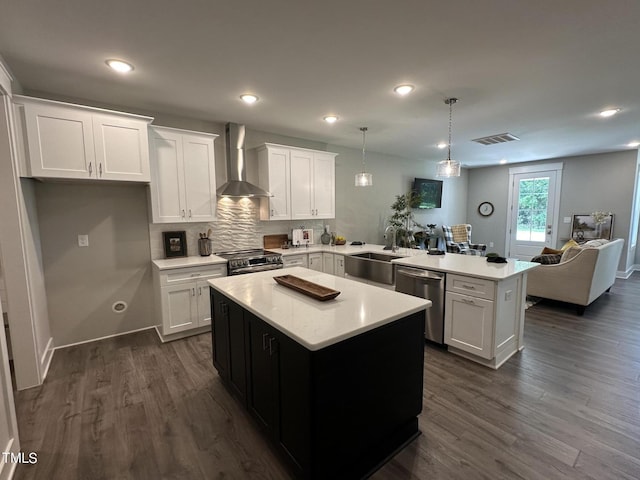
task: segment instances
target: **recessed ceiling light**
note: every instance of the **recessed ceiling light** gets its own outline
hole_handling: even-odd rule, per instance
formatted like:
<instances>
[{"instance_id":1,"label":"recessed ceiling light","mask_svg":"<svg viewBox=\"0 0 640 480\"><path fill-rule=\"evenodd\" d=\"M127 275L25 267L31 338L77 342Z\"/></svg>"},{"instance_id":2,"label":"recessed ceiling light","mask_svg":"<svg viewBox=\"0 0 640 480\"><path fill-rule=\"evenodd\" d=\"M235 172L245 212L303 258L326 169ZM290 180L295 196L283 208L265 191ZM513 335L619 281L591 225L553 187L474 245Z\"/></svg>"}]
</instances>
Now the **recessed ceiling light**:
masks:
<instances>
[{"instance_id":1,"label":"recessed ceiling light","mask_svg":"<svg viewBox=\"0 0 640 480\"><path fill-rule=\"evenodd\" d=\"M502 159L498 162L501 164L506 164L508 162L507 159Z\"/></svg>"},{"instance_id":2,"label":"recessed ceiling light","mask_svg":"<svg viewBox=\"0 0 640 480\"><path fill-rule=\"evenodd\" d=\"M599 113L601 117L609 117L613 116L621 111L621 109L619 108L613 108L615 109L610 109L604 110Z\"/></svg>"},{"instance_id":3,"label":"recessed ceiling light","mask_svg":"<svg viewBox=\"0 0 640 480\"><path fill-rule=\"evenodd\" d=\"M399 95L404 96L410 93L416 88L412 85L406 84L402 84L404 85L399 85L394 88L394 92L398 94Z\"/></svg>"},{"instance_id":4,"label":"recessed ceiling light","mask_svg":"<svg viewBox=\"0 0 640 480\"><path fill-rule=\"evenodd\" d=\"M449 145L445 142L441 142L436 145L438 147L436 148L443 149L445 148Z\"/></svg>"},{"instance_id":5,"label":"recessed ceiling light","mask_svg":"<svg viewBox=\"0 0 640 480\"><path fill-rule=\"evenodd\" d=\"M324 121L331 124L335 123L338 119L339 117L335 115L328 115L323 117Z\"/></svg>"},{"instance_id":6,"label":"recessed ceiling light","mask_svg":"<svg viewBox=\"0 0 640 480\"><path fill-rule=\"evenodd\" d=\"M117 72L122 73L128 73L134 70L134 66L132 64L125 62L121 60L111 59L104 61L109 67Z\"/></svg>"},{"instance_id":7,"label":"recessed ceiling light","mask_svg":"<svg viewBox=\"0 0 640 480\"><path fill-rule=\"evenodd\" d=\"M253 94L242 94L241 96L240 94L240 99L244 102L248 104L252 104L257 102L259 99L259 97Z\"/></svg>"},{"instance_id":8,"label":"recessed ceiling light","mask_svg":"<svg viewBox=\"0 0 640 480\"><path fill-rule=\"evenodd\" d=\"M628 147L632 148L636 148L640 146L640 141L632 141L627 144Z\"/></svg>"}]
</instances>

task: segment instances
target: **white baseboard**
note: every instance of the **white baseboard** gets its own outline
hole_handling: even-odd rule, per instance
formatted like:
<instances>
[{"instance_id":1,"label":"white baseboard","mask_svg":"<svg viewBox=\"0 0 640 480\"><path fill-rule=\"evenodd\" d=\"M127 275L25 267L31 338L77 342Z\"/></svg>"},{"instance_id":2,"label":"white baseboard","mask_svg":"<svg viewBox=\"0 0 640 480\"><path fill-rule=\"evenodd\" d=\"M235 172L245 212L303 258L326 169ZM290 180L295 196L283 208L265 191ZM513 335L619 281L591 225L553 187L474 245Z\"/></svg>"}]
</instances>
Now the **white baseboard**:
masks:
<instances>
[{"instance_id":1,"label":"white baseboard","mask_svg":"<svg viewBox=\"0 0 640 480\"><path fill-rule=\"evenodd\" d=\"M633 273L635 271L640 271L640 265L636 264L634 264L625 271L618 271L616 274L616 278L624 279L628 279Z\"/></svg>"},{"instance_id":2,"label":"white baseboard","mask_svg":"<svg viewBox=\"0 0 640 480\"><path fill-rule=\"evenodd\" d=\"M53 344L53 337L50 337L49 341L48 341L43 354L40 361L40 371L42 372L41 379L41 384L45 380L52 360L54 351Z\"/></svg>"},{"instance_id":3,"label":"white baseboard","mask_svg":"<svg viewBox=\"0 0 640 480\"><path fill-rule=\"evenodd\" d=\"M175 334L165 335L161 333L161 327L156 326L156 332L158 336L162 343L166 343L172 341L207 332L211 330L211 325L207 325L209 326L200 327L176 333Z\"/></svg>"},{"instance_id":4,"label":"white baseboard","mask_svg":"<svg viewBox=\"0 0 640 480\"><path fill-rule=\"evenodd\" d=\"M119 333L105 336L97 338L79 342L58 346L53 349L57 350L74 346L93 342L125 335L134 333L155 328L155 326L148 326L150 327L145 327L138 329L133 330Z\"/></svg>"}]
</instances>

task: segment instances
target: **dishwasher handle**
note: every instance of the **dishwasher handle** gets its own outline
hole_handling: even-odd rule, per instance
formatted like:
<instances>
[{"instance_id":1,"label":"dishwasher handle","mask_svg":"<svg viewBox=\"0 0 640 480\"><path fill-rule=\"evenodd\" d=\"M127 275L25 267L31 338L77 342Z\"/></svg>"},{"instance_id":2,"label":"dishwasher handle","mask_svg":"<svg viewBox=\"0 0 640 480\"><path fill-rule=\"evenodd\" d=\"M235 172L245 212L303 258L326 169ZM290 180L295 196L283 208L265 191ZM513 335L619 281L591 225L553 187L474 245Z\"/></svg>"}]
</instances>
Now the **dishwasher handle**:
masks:
<instances>
[{"instance_id":1,"label":"dishwasher handle","mask_svg":"<svg viewBox=\"0 0 640 480\"><path fill-rule=\"evenodd\" d=\"M435 272L427 270L415 269L410 269L398 268L396 275L400 275L407 276L413 278L425 280L435 280L439 281L445 279L445 274L443 273Z\"/></svg>"}]
</instances>

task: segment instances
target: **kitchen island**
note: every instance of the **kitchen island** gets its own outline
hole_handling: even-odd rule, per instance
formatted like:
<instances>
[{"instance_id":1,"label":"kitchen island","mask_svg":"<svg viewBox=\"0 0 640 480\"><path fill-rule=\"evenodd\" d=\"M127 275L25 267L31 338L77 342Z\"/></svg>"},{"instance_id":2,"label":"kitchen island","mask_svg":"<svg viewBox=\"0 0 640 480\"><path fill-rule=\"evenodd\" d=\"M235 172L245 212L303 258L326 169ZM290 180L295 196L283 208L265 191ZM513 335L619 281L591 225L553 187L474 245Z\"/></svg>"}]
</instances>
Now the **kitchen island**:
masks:
<instances>
[{"instance_id":1,"label":"kitchen island","mask_svg":"<svg viewBox=\"0 0 640 480\"><path fill-rule=\"evenodd\" d=\"M213 361L224 383L257 421L289 463L296 477L316 479L335 478L362 478L374 471L419 434L417 416L422 411L424 343L424 311L431 303L427 300L369 286L331 275L298 267L210 280L213 324ZM322 302L277 284L272 277L287 273L341 292L335 299Z\"/></svg>"},{"instance_id":2,"label":"kitchen island","mask_svg":"<svg viewBox=\"0 0 640 480\"><path fill-rule=\"evenodd\" d=\"M494 369L498 368L513 355L524 348L523 338L525 313L527 272L540 264L508 258L507 263L488 263L486 257L447 253L443 255L420 255L392 260L396 267L396 276L406 267L419 270L414 272L408 271L407 275L412 276L418 274L420 269L446 274L444 301L444 341L449 351Z\"/></svg>"}]
</instances>

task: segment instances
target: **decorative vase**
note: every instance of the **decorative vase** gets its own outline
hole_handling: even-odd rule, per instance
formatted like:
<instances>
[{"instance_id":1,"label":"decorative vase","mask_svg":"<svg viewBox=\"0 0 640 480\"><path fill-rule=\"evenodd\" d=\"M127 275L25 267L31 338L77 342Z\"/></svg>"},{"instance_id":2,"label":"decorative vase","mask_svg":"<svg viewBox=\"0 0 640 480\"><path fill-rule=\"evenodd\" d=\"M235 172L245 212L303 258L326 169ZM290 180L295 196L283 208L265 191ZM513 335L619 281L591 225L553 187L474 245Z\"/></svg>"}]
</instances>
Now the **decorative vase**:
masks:
<instances>
[{"instance_id":1,"label":"decorative vase","mask_svg":"<svg viewBox=\"0 0 640 480\"><path fill-rule=\"evenodd\" d=\"M325 226L324 232L322 234L320 238L323 245L327 245L329 244L331 240L331 236L328 231L327 227Z\"/></svg>"}]
</instances>

